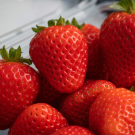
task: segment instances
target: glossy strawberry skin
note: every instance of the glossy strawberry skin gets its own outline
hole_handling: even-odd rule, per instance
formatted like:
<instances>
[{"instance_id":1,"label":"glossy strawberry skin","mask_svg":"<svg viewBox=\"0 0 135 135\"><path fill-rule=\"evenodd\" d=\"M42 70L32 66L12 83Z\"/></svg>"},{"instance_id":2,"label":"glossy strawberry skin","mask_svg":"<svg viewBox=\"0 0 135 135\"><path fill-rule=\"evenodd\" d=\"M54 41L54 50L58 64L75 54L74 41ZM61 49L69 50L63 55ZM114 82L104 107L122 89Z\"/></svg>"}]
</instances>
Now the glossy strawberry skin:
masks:
<instances>
[{"instance_id":1,"label":"glossy strawberry skin","mask_svg":"<svg viewBox=\"0 0 135 135\"><path fill-rule=\"evenodd\" d=\"M36 99L35 103L46 103L54 107L57 107L61 98L62 98L63 94L58 91L53 87L52 87L48 81L47 80L45 76L40 73L39 72L40 84L40 91Z\"/></svg>"},{"instance_id":2,"label":"glossy strawberry skin","mask_svg":"<svg viewBox=\"0 0 135 135\"><path fill-rule=\"evenodd\" d=\"M39 104L34 104L26 108L19 116L16 120L15 122L10 129L8 135L26 135L30 134L35 135L39 134L40 135L49 135L57 130L61 128L69 125L67 121L62 115L61 113L60 113L54 108L47 104L43 103L37 103Z\"/></svg>"},{"instance_id":3,"label":"glossy strawberry skin","mask_svg":"<svg viewBox=\"0 0 135 135\"><path fill-rule=\"evenodd\" d=\"M96 27L90 24L85 24L82 28L81 30L85 37L87 42L88 48L88 63L87 67L86 78L89 79L100 80L98 79L107 80L108 78L108 76L106 71L105 66L102 61L103 59L102 54L103 56L101 49L100 34L100 29L99 29Z\"/></svg>"},{"instance_id":4,"label":"glossy strawberry skin","mask_svg":"<svg viewBox=\"0 0 135 135\"><path fill-rule=\"evenodd\" d=\"M94 135L92 132L85 128L84 127L76 126L71 125L71 126L64 127L60 129L52 134L50 135Z\"/></svg>"},{"instance_id":5,"label":"glossy strawberry skin","mask_svg":"<svg viewBox=\"0 0 135 135\"><path fill-rule=\"evenodd\" d=\"M108 72L109 77L109 81L110 81L116 85L118 87L131 88L132 84L133 86L135 82L135 75L134 77L135 71L135 61L134 63L135 55L135 27L134 22L135 18L135 14L129 14L125 12L123 12L119 11L121 12L116 12L111 14L106 18L101 27L101 32L100 37L102 45L104 56L106 60L105 62L106 68Z\"/></svg>"},{"instance_id":6,"label":"glossy strawberry skin","mask_svg":"<svg viewBox=\"0 0 135 135\"><path fill-rule=\"evenodd\" d=\"M133 135L135 132L135 93L128 90L124 88L117 88L103 93L95 100L90 109L89 114L89 124L90 130L94 132L95 134L99 135Z\"/></svg>"},{"instance_id":7,"label":"glossy strawberry skin","mask_svg":"<svg viewBox=\"0 0 135 135\"><path fill-rule=\"evenodd\" d=\"M30 48L29 52L33 62L39 71L44 75L45 75L47 79L52 86L59 91L63 93L70 93L75 91L82 86L85 76L87 67L88 55L87 53L88 49L85 37L84 36L79 29L74 26L70 25L66 25L64 26L53 26L46 28L42 31L36 34L30 43Z\"/></svg>"},{"instance_id":8,"label":"glossy strawberry skin","mask_svg":"<svg viewBox=\"0 0 135 135\"><path fill-rule=\"evenodd\" d=\"M98 96L100 94L104 91L116 88L112 83L104 80L96 80L98 81L90 80L85 80L84 84L83 85L80 89L75 92L70 94L61 101L59 107L60 112L65 116L71 125L77 125L82 126L88 128L89 126L89 119L88 121L89 113L89 109L92 104L94 101Z\"/></svg>"},{"instance_id":9,"label":"glossy strawberry skin","mask_svg":"<svg viewBox=\"0 0 135 135\"><path fill-rule=\"evenodd\" d=\"M18 116L25 108L33 103L36 98L36 97L38 94L40 85L39 80L39 78L37 73L34 69L29 66L25 64L12 62L6 62L2 60L0 63L0 105L0 130L4 130L10 127L15 120Z\"/></svg>"}]
</instances>

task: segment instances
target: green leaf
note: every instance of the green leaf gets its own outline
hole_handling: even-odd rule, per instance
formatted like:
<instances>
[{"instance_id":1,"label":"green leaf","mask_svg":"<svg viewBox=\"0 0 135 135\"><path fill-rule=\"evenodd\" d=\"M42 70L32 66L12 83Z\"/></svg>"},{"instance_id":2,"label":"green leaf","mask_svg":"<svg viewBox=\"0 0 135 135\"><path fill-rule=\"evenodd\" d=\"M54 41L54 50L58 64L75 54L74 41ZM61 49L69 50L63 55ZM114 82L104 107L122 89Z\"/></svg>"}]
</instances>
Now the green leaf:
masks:
<instances>
[{"instance_id":1,"label":"green leaf","mask_svg":"<svg viewBox=\"0 0 135 135\"><path fill-rule=\"evenodd\" d=\"M35 28L32 28L32 31L36 33L40 32Z\"/></svg>"},{"instance_id":2,"label":"green leaf","mask_svg":"<svg viewBox=\"0 0 135 135\"><path fill-rule=\"evenodd\" d=\"M9 55L4 45L3 48L1 50L1 55L3 59L8 60L9 59Z\"/></svg>"},{"instance_id":3,"label":"green leaf","mask_svg":"<svg viewBox=\"0 0 135 135\"><path fill-rule=\"evenodd\" d=\"M55 20L51 19L53 20L49 20L48 23L49 28L51 26L55 26Z\"/></svg>"},{"instance_id":4,"label":"green leaf","mask_svg":"<svg viewBox=\"0 0 135 135\"><path fill-rule=\"evenodd\" d=\"M16 50L15 49L11 47L9 51L9 57L10 59L14 59L15 58Z\"/></svg>"},{"instance_id":5,"label":"green leaf","mask_svg":"<svg viewBox=\"0 0 135 135\"><path fill-rule=\"evenodd\" d=\"M71 24L77 27L78 27L78 23L76 19L74 17L71 22Z\"/></svg>"},{"instance_id":6,"label":"green leaf","mask_svg":"<svg viewBox=\"0 0 135 135\"><path fill-rule=\"evenodd\" d=\"M36 28L32 28L33 32L38 33L45 29L47 27L41 26L36 25Z\"/></svg>"},{"instance_id":7,"label":"green leaf","mask_svg":"<svg viewBox=\"0 0 135 135\"><path fill-rule=\"evenodd\" d=\"M64 18L63 19L61 15L59 19L52 19L48 21L48 25L49 27L52 26L56 26L69 25L73 25L80 29L84 26L84 23L80 25L78 23L76 19L74 18L73 18L71 23L67 20L66 22ZM45 29L47 27L41 26L36 25L36 28L32 28L32 30L36 33L38 33Z\"/></svg>"},{"instance_id":8,"label":"green leaf","mask_svg":"<svg viewBox=\"0 0 135 135\"><path fill-rule=\"evenodd\" d=\"M46 27L42 26L40 26L36 25L37 29L40 31L44 30Z\"/></svg>"},{"instance_id":9,"label":"green leaf","mask_svg":"<svg viewBox=\"0 0 135 135\"><path fill-rule=\"evenodd\" d=\"M68 19L65 23L65 25L71 25Z\"/></svg>"},{"instance_id":10,"label":"green leaf","mask_svg":"<svg viewBox=\"0 0 135 135\"><path fill-rule=\"evenodd\" d=\"M114 2L112 3L114 4L109 7L111 8L121 10L126 12L130 14L135 13L135 0L123 0L119 1L117 4Z\"/></svg>"},{"instance_id":11,"label":"green leaf","mask_svg":"<svg viewBox=\"0 0 135 135\"><path fill-rule=\"evenodd\" d=\"M21 47L20 46L16 49L15 54L15 55L14 59L17 60L21 58Z\"/></svg>"},{"instance_id":12,"label":"green leaf","mask_svg":"<svg viewBox=\"0 0 135 135\"><path fill-rule=\"evenodd\" d=\"M65 25L65 18L61 18L63 19L63 25Z\"/></svg>"},{"instance_id":13,"label":"green leaf","mask_svg":"<svg viewBox=\"0 0 135 135\"><path fill-rule=\"evenodd\" d=\"M23 58L22 59L21 57L20 62L24 63L28 63L26 64L30 65L32 64L32 60Z\"/></svg>"},{"instance_id":14,"label":"green leaf","mask_svg":"<svg viewBox=\"0 0 135 135\"><path fill-rule=\"evenodd\" d=\"M78 28L80 29L86 24L84 23L80 25L78 25Z\"/></svg>"},{"instance_id":15,"label":"green leaf","mask_svg":"<svg viewBox=\"0 0 135 135\"><path fill-rule=\"evenodd\" d=\"M17 49L15 49L12 47L10 48L9 53L9 55L5 47L4 45L2 49L0 49L1 55L4 60L6 60L6 62L17 62L26 63L30 65L32 64L32 61L29 59L28 59L21 57L21 52L22 54L21 49L20 45Z\"/></svg>"},{"instance_id":16,"label":"green leaf","mask_svg":"<svg viewBox=\"0 0 135 135\"><path fill-rule=\"evenodd\" d=\"M84 23L80 25L78 23L76 19L74 18L73 17L71 24L72 25L73 25L78 28L80 29L86 24Z\"/></svg>"},{"instance_id":17,"label":"green leaf","mask_svg":"<svg viewBox=\"0 0 135 135\"><path fill-rule=\"evenodd\" d=\"M134 92L134 87L132 86L129 90L133 92Z\"/></svg>"},{"instance_id":18,"label":"green leaf","mask_svg":"<svg viewBox=\"0 0 135 135\"><path fill-rule=\"evenodd\" d=\"M60 17L57 21L56 25L59 26L66 24L65 23L65 19L60 16Z\"/></svg>"},{"instance_id":19,"label":"green leaf","mask_svg":"<svg viewBox=\"0 0 135 135\"><path fill-rule=\"evenodd\" d=\"M121 6L117 4L119 3L116 4L114 1L113 3L114 4L110 6L110 8L115 9L121 10L124 11L126 10Z\"/></svg>"}]
</instances>

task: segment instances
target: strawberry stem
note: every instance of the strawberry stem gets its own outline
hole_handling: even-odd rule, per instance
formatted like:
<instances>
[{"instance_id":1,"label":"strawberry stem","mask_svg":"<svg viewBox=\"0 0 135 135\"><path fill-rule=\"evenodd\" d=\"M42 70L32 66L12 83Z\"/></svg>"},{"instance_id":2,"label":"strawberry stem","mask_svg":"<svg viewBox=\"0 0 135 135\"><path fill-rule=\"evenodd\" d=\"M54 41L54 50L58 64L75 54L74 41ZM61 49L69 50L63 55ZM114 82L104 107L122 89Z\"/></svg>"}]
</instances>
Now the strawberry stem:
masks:
<instances>
[{"instance_id":1,"label":"strawberry stem","mask_svg":"<svg viewBox=\"0 0 135 135\"><path fill-rule=\"evenodd\" d=\"M58 19L52 19L48 21L48 25L49 27L52 26L56 26L69 25L73 25L80 29L85 25L84 23L80 25L78 23L76 19L74 17L71 22L71 23L67 20L66 22L65 19L60 16L60 18ZM36 25L36 28L32 28L32 30L36 33L38 33L45 29L47 27L41 26Z\"/></svg>"},{"instance_id":2,"label":"strawberry stem","mask_svg":"<svg viewBox=\"0 0 135 135\"><path fill-rule=\"evenodd\" d=\"M15 50L12 46L10 49L8 54L8 52L5 47L4 45L2 49L0 49L0 54L5 61L6 59L6 62L17 62L26 63L30 65L32 64L32 61L30 59L26 59L22 57L21 56L22 51L21 53L21 47L20 46L16 49Z\"/></svg>"},{"instance_id":3,"label":"strawberry stem","mask_svg":"<svg viewBox=\"0 0 135 135\"><path fill-rule=\"evenodd\" d=\"M135 0L122 0L117 3L117 5L114 1L113 5L110 6L110 8L115 9L121 10L126 12L130 14L131 14L135 13Z\"/></svg>"}]
</instances>

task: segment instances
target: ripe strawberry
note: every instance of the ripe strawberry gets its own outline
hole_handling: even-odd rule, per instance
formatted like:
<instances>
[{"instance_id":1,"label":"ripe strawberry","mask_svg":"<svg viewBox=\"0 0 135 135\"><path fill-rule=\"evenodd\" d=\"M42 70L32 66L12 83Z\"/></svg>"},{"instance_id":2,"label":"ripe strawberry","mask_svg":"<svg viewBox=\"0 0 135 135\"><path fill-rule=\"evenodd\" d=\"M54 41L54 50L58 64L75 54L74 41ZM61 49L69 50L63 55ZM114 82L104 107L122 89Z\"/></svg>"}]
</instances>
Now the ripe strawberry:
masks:
<instances>
[{"instance_id":1,"label":"ripe strawberry","mask_svg":"<svg viewBox=\"0 0 135 135\"><path fill-rule=\"evenodd\" d=\"M0 51L1 51L1 55L3 59L4 60L0 60L0 130L4 130L10 127L15 120L18 116L25 108L33 103L39 91L39 80L37 72L34 69L27 65L20 62L25 62L29 64L31 64L31 62L29 59L25 59L21 57L21 48L19 47L16 49L11 48L9 51L9 55L5 48L5 45Z\"/></svg>"},{"instance_id":2,"label":"ripe strawberry","mask_svg":"<svg viewBox=\"0 0 135 135\"><path fill-rule=\"evenodd\" d=\"M99 38L100 32L100 30L96 27L89 24L85 24L81 29L82 32L86 38L87 43L88 47L88 64L87 68L86 77L88 79L95 79L97 80L102 79L106 80L108 79L107 77L107 73L105 69L105 65L104 67L102 60L103 62L103 59L101 49L101 43Z\"/></svg>"},{"instance_id":3,"label":"ripe strawberry","mask_svg":"<svg viewBox=\"0 0 135 135\"><path fill-rule=\"evenodd\" d=\"M60 129L52 134L50 135L94 135L92 132L87 129L83 127L77 126L66 126L68 127L64 127Z\"/></svg>"},{"instance_id":4,"label":"ripe strawberry","mask_svg":"<svg viewBox=\"0 0 135 135\"><path fill-rule=\"evenodd\" d=\"M124 88L117 88L103 93L95 100L90 109L89 114L89 126L91 131L98 135L133 135L135 132L135 93Z\"/></svg>"},{"instance_id":5,"label":"ripe strawberry","mask_svg":"<svg viewBox=\"0 0 135 135\"><path fill-rule=\"evenodd\" d=\"M119 8L123 10L125 11L123 11L115 12L111 14L106 18L101 27L101 32L100 37L104 54L105 60L106 69L107 69L109 77L109 81L110 81L116 85L118 87L120 87L129 88L135 84L135 61L134 63L135 57L135 27L134 23L135 19L135 2L132 0L121 0L117 5L115 4L112 6L110 7L115 8Z\"/></svg>"},{"instance_id":6,"label":"ripe strawberry","mask_svg":"<svg viewBox=\"0 0 135 135\"><path fill-rule=\"evenodd\" d=\"M68 124L67 120L63 117L61 113L60 113L54 108L47 104L43 103L37 103L39 104L34 104L26 108L19 116L16 120L15 122L10 129L8 135L30 135L28 134L35 135L49 135L59 129L63 127L68 126Z\"/></svg>"},{"instance_id":7,"label":"ripe strawberry","mask_svg":"<svg viewBox=\"0 0 135 135\"><path fill-rule=\"evenodd\" d=\"M83 85L80 89L75 92L70 94L62 101L60 103L59 109L61 113L65 116L71 125L77 125L82 126L88 128L89 124L88 125L89 121L88 119L89 113L89 109L92 104L99 94L100 94L104 91L108 91L108 90L116 88L112 83L104 80L99 80L95 81L91 80L85 80L84 84Z\"/></svg>"},{"instance_id":8,"label":"ripe strawberry","mask_svg":"<svg viewBox=\"0 0 135 135\"><path fill-rule=\"evenodd\" d=\"M86 72L88 55L87 52L88 50L86 40L84 36L80 30L76 27L72 25L62 25L65 24L64 20L61 16L59 20L52 20L48 22L49 26L48 28L37 26L37 29L33 28L34 32L38 32L33 38L30 43L30 48L29 52L33 62L39 71L44 75L45 75L50 84L56 89L60 92L65 93L70 93L75 91L82 86L85 76ZM57 22L55 26L55 21Z\"/></svg>"},{"instance_id":9,"label":"ripe strawberry","mask_svg":"<svg viewBox=\"0 0 135 135\"><path fill-rule=\"evenodd\" d=\"M40 91L35 102L36 103L46 103L54 107L58 106L58 104L60 100L63 95L63 94L58 91L53 87L52 87L48 81L47 81L46 77L45 77L40 73L39 72L40 82Z\"/></svg>"}]
</instances>

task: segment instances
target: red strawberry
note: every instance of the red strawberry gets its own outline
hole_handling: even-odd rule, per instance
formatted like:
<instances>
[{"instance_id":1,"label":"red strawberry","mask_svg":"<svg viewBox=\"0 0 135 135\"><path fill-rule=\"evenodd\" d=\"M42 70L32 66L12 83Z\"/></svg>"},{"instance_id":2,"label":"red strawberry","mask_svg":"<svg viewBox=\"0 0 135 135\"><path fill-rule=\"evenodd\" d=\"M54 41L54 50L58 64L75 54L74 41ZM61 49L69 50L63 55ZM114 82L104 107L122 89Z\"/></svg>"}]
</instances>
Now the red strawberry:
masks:
<instances>
[{"instance_id":1,"label":"red strawberry","mask_svg":"<svg viewBox=\"0 0 135 135\"><path fill-rule=\"evenodd\" d=\"M68 95L64 100L60 102L60 106L59 107L60 111L67 119L71 125L79 125L88 128L89 124L88 125L89 121L88 119L89 113L89 109L92 104L99 94L100 94L104 91L105 91L116 88L112 83L107 81L101 80L94 81L90 80L85 80L84 84L83 85L80 89L75 92Z\"/></svg>"},{"instance_id":2,"label":"red strawberry","mask_svg":"<svg viewBox=\"0 0 135 135\"><path fill-rule=\"evenodd\" d=\"M68 126L68 124L67 120L63 117L61 113L60 113L54 108L47 104L43 103L37 103L39 104L34 104L26 108L19 116L16 120L15 122L10 129L8 135L30 135L28 134L35 135L49 135L59 129L63 127Z\"/></svg>"},{"instance_id":3,"label":"red strawberry","mask_svg":"<svg viewBox=\"0 0 135 135\"><path fill-rule=\"evenodd\" d=\"M78 126L67 126L69 127L64 127L60 129L52 134L50 135L94 135L92 132L85 128Z\"/></svg>"},{"instance_id":4,"label":"red strawberry","mask_svg":"<svg viewBox=\"0 0 135 135\"><path fill-rule=\"evenodd\" d=\"M89 114L89 124L90 130L94 132L95 134L99 135L134 135L135 131L135 93L128 90L124 88L117 88L103 93L95 100L90 109Z\"/></svg>"},{"instance_id":5,"label":"red strawberry","mask_svg":"<svg viewBox=\"0 0 135 135\"><path fill-rule=\"evenodd\" d=\"M114 8L118 8L118 7L124 10L125 11L121 11L113 13L108 16L103 23L101 27L101 33L100 37L104 54L105 59L106 59L105 63L107 71L108 71L109 79L112 83L113 83L118 87L120 87L129 88L135 84L135 61L134 63L135 57L135 21L135 4L133 0L121 0L117 5L115 4L112 6L110 7Z\"/></svg>"},{"instance_id":6,"label":"red strawberry","mask_svg":"<svg viewBox=\"0 0 135 135\"><path fill-rule=\"evenodd\" d=\"M45 77L40 73L39 72L40 82L40 91L36 100L35 103L46 103L52 106L56 107L58 104L63 94L58 91L53 87L52 87L48 81L47 81L46 77Z\"/></svg>"},{"instance_id":7,"label":"red strawberry","mask_svg":"<svg viewBox=\"0 0 135 135\"><path fill-rule=\"evenodd\" d=\"M0 130L3 130L9 128L18 116L25 108L33 103L39 91L39 80L37 72L34 69L27 65L20 62L25 62L29 64L31 64L31 62L29 59L25 59L21 57L21 48L19 47L16 49L11 48L9 51L9 55L5 48L4 46L1 50L1 55L3 59L6 59L0 61Z\"/></svg>"},{"instance_id":8,"label":"red strawberry","mask_svg":"<svg viewBox=\"0 0 135 135\"><path fill-rule=\"evenodd\" d=\"M107 80L108 78L107 73L105 67L102 62L103 58L102 57L101 47L101 43L99 39L100 30L96 27L89 24L85 24L81 29L82 32L86 38L88 47L88 64L87 68L86 77L88 79L105 79Z\"/></svg>"},{"instance_id":9,"label":"red strawberry","mask_svg":"<svg viewBox=\"0 0 135 135\"><path fill-rule=\"evenodd\" d=\"M30 48L29 52L33 62L39 71L44 75L45 75L50 84L56 89L60 92L65 93L70 93L75 91L82 86L85 77L87 65L87 60L88 56L87 51L87 45L86 40L84 36L80 30L76 27L72 25L63 25L64 23L64 19L60 17L60 19L56 21L57 20L53 20L49 21L49 26L48 28L37 26L37 30L33 28L34 31L39 32L33 38L30 43ZM55 22L55 21L57 22L55 26ZM52 26L52 22L53 24L54 26Z\"/></svg>"}]
</instances>

